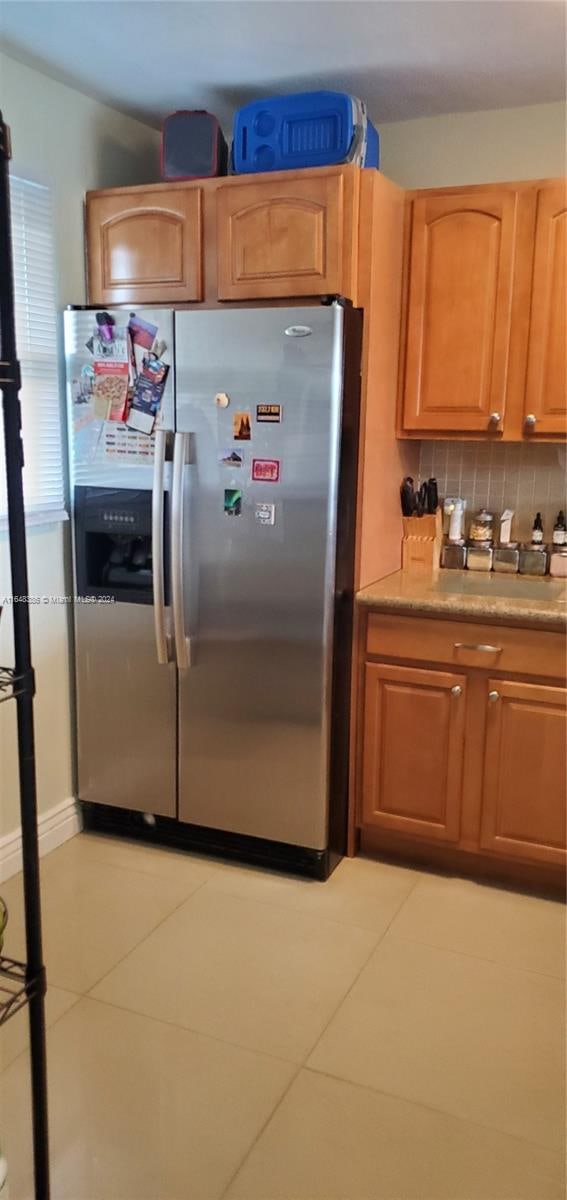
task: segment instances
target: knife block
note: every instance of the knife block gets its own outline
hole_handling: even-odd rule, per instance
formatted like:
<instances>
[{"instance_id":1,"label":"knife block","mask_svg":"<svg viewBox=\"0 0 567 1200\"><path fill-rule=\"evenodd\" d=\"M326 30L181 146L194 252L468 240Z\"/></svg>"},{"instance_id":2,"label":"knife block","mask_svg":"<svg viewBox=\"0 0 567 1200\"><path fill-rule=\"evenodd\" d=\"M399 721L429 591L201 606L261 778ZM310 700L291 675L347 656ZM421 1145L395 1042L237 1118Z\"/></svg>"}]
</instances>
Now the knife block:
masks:
<instances>
[{"instance_id":1,"label":"knife block","mask_svg":"<svg viewBox=\"0 0 567 1200\"><path fill-rule=\"evenodd\" d=\"M402 517L403 535L402 548L402 569L410 571L431 571L439 568L442 539L442 512L439 507L434 514L425 514L421 517L414 516L408 517Z\"/></svg>"}]
</instances>

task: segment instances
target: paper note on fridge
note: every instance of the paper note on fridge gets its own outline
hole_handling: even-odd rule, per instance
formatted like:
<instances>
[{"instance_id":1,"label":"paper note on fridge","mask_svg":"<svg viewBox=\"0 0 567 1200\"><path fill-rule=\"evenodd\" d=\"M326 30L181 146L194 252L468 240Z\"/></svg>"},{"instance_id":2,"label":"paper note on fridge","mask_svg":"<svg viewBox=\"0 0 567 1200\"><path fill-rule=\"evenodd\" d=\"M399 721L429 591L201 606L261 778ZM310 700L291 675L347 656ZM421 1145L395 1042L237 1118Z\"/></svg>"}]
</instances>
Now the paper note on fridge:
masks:
<instances>
[{"instance_id":1,"label":"paper note on fridge","mask_svg":"<svg viewBox=\"0 0 567 1200\"><path fill-rule=\"evenodd\" d=\"M147 350L151 350L154 344L159 328L138 315L131 314L128 326L134 345L138 345Z\"/></svg>"},{"instance_id":2,"label":"paper note on fridge","mask_svg":"<svg viewBox=\"0 0 567 1200\"><path fill-rule=\"evenodd\" d=\"M147 434L152 433L156 417L159 411L169 367L160 360L150 359L144 360L142 371L136 380L131 408L127 420L128 427Z\"/></svg>"},{"instance_id":3,"label":"paper note on fridge","mask_svg":"<svg viewBox=\"0 0 567 1200\"><path fill-rule=\"evenodd\" d=\"M94 362L93 406L95 418L103 420L123 421L127 404L129 371L127 362Z\"/></svg>"}]
</instances>

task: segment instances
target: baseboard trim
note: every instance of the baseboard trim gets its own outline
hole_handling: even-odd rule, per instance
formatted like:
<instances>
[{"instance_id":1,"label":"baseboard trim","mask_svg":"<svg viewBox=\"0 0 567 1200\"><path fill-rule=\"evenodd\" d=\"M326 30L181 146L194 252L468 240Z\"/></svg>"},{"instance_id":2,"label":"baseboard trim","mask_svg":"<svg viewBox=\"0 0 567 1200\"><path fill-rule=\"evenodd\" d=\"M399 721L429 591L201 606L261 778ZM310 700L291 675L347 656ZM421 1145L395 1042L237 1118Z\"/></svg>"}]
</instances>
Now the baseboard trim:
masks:
<instances>
[{"instance_id":1,"label":"baseboard trim","mask_svg":"<svg viewBox=\"0 0 567 1200\"><path fill-rule=\"evenodd\" d=\"M40 857L48 853L79 832L82 826L79 807L74 798L69 797L38 816L38 839ZM0 838L0 882L3 882L20 871L22 867L22 844L21 829L19 828Z\"/></svg>"}]
</instances>

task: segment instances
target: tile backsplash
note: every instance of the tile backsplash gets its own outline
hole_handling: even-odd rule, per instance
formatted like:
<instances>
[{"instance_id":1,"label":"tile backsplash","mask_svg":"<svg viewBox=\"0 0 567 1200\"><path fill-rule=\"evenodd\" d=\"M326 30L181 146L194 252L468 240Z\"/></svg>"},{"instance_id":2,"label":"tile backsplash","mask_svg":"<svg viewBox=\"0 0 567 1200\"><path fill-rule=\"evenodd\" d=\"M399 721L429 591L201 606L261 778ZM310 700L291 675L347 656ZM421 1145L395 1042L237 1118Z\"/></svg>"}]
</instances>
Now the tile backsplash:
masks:
<instances>
[{"instance_id":1,"label":"tile backsplash","mask_svg":"<svg viewBox=\"0 0 567 1200\"><path fill-rule=\"evenodd\" d=\"M447 495L464 497L467 502L467 531L471 512L484 507L495 513L497 521L504 508L511 508L516 512L511 532L514 540L525 540L529 538L536 511L541 511L544 525L544 539L549 542L558 510L567 506L566 447L549 444L462 442L422 442L420 452L420 479L437 478L440 499Z\"/></svg>"}]
</instances>

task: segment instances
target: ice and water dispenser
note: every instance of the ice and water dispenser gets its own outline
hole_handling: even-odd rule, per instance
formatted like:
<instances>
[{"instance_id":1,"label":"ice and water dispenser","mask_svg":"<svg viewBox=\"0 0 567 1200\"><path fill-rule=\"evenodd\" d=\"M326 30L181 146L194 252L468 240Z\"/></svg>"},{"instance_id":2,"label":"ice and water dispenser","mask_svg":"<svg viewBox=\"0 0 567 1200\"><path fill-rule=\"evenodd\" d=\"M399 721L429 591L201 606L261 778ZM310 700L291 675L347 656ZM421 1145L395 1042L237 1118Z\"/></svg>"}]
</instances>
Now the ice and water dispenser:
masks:
<instances>
[{"instance_id":1,"label":"ice and water dispenser","mask_svg":"<svg viewBox=\"0 0 567 1200\"><path fill-rule=\"evenodd\" d=\"M152 550L151 526L152 520L152 494L148 490L86 487L78 486L75 491L75 517L77 593L80 598L97 598L108 597L117 602L152 605L153 601ZM165 577L167 586L168 571L166 563ZM167 535L163 543L168 546Z\"/></svg>"}]
</instances>

